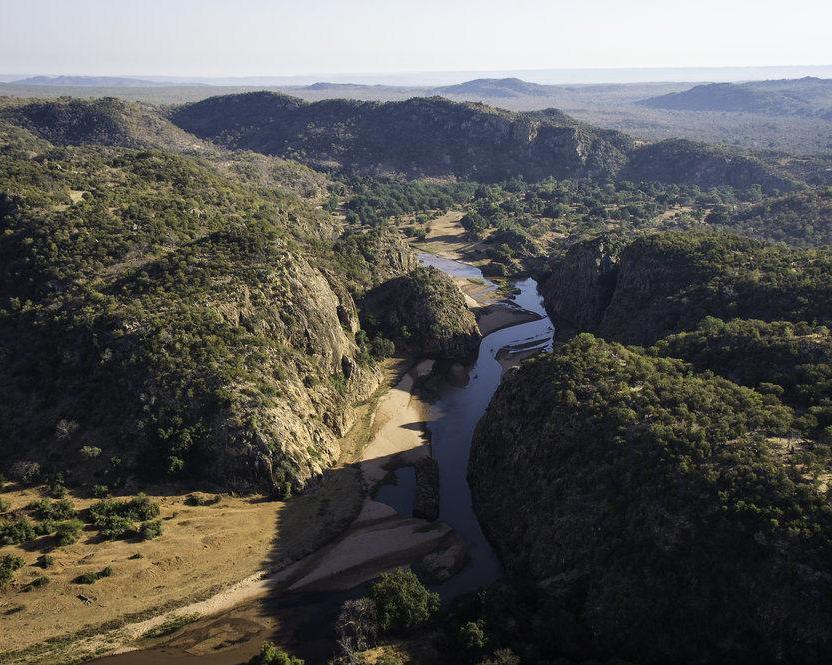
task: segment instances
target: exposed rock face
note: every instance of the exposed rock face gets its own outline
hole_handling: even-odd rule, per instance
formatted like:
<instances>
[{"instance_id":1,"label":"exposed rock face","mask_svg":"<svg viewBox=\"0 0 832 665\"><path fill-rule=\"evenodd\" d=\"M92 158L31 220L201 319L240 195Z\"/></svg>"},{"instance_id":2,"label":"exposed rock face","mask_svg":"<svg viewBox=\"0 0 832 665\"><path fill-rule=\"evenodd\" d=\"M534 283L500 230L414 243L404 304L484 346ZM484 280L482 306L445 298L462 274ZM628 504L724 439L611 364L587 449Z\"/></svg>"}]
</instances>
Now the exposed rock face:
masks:
<instances>
[{"instance_id":1,"label":"exposed rock face","mask_svg":"<svg viewBox=\"0 0 832 665\"><path fill-rule=\"evenodd\" d=\"M618 268L618 253L622 242L609 238L602 237L573 246L562 259L555 263L550 277L541 285L541 290L547 310L584 330L593 329L600 320L611 299L616 283Z\"/></svg>"},{"instance_id":2,"label":"exposed rock face","mask_svg":"<svg viewBox=\"0 0 832 665\"><path fill-rule=\"evenodd\" d=\"M594 240L576 245L554 264L551 277L542 286L546 306L551 313L610 339L637 344L650 344L671 333L693 329L707 315L724 319L741 318L795 321L829 321L832 316L832 256L828 251L806 252L726 234L704 234L667 232L639 237L621 250L611 250L605 240Z\"/></svg>"},{"instance_id":3,"label":"exposed rock face","mask_svg":"<svg viewBox=\"0 0 832 665\"><path fill-rule=\"evenodd\" d=\"M395 342L397 347L415 356L443 360L472 361L476 354L480 338L480 333L475 318L466 305L463 295L449 277L433 267L420 267L405 276L391 280L368 292L362 300L362 314L365 329L372 334L381 334Z\"/></svg>"},{"instance_id":4,"label":"exposed rock face","mask_svg":"<svg viewBox=\"0 0 832 665\"><path fill-rule=\"evenodd\" d=\"M330 465L339 455L337 440L352 423L352 404L368 395L378 383L377 371L361 362L354 336L360 324L347 277L340 269L312 212L287 193L274 202L196 162L169 153L88 148L51 149L49 160L32 160L20 171L6 154L2 166L18 178L0 198L0 461L7 468L22 460L39 464L45 473L64 472L69 482L112 484L136 475L155 481L176 478L232 490L296 491ZM387 274L404 268L409 258L390 248ZM103 449L94 460L81 460L78 452L85 444ZM65 194L80 182L88 195L73 202ZM375 257L384 256L386 238L378 238Z\"/></svg>"},{"instance_id":5,"label":"exposed rock face","mask_svg":"<svg viewBox=\"0 0 832 665\"><path fill-rule=\"evenodd\" d=\"M545 620L567 613L592 636L601 652L641 663L815 663L825 661L832 646L832 523L822 480L784 453L774 437L790 428L790 411L754 392L710 375L693 375L681 361L651 358L619 345L581 335L551 354L540 356L507 375L475 432L468 478L480 522L513 580L524 585L535 585L547 599Z\"/></svg>"}]
</instances>

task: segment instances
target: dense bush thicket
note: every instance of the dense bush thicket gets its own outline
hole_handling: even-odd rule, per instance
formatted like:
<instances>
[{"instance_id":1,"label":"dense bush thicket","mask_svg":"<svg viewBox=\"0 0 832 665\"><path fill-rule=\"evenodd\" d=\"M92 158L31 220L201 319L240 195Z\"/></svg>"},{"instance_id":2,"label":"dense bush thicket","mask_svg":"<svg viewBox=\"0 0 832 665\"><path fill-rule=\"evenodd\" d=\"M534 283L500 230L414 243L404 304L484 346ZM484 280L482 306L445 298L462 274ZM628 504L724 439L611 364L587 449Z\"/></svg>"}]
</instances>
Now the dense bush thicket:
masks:
<instances>
[{"instance_id":1,"label":"dense bush thicket","mask_svg":"<svg viewBox=\"0 0 832 665\"><path fill-rule=\"evenodd\" d=\"M826 188L793 193L783 197L770 198L750 206L741 206L734 209L728 206L718 206L707 216L706 221L716 227L728 229L734 232L758 238L783 242L796 247L809 247L823 245L832 245L832 188Z\"/></svg>"},{"instance_id":2,"label":"dense bush thicket","mask_svg":"<svg viewBox=\"0 0 832 665\"><path fill-rule=\"evenodd\" d=\"M583 333L553 354L536 359L505 380L476 432L469 474L478 514L512 577L540 584L563 612L590 631L604 650L643 662L820 662L832 647L832 518L826 482L831 469L829 444L788 439L795 415L776 396L753 391L710 373L698 374L680 360L654 357Z\"/></svg>"}]
</instances>

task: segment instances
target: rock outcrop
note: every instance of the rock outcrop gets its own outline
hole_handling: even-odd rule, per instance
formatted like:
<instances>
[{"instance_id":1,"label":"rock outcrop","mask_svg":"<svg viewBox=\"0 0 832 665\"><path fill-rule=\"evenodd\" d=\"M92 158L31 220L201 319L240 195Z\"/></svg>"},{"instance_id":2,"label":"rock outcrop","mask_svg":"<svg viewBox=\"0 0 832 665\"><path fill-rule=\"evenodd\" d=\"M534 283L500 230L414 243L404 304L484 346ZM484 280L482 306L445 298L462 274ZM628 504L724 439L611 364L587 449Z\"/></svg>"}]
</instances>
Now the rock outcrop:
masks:
<instances>
[{"instance_id":1,"label":"rock outcrop","mask_svg":"<svg viewBox=\"0 0 832 665\"><path fill-rule=\"evenodd\" d=\"M433 267L420 267L407 275L386 282L366 293L361 304L363 327L372 335L380 334L394 342L399 349L416 357L469 362L476 358L480 337L480 333L475 318L466 305L463 294L448 276Z\"/></svg>"},{"instance_id":2,"label":"rock outcrop","mask_svg":"<svg viewBox=\"0 0 832 665\"><path fill-rule=\"evenodd\" d=\"M806 251L721 233L664 232L640 237L619 250L605 240L596 239L577 244L553 263L551 276L542 285L545 305L552 315L574 323L581 329L595 332L607 338L634 344L650 344L671 333L693 329L706 317L826 322L832 318L832 253L825 249Z\"/></svg>"}]
</instances>

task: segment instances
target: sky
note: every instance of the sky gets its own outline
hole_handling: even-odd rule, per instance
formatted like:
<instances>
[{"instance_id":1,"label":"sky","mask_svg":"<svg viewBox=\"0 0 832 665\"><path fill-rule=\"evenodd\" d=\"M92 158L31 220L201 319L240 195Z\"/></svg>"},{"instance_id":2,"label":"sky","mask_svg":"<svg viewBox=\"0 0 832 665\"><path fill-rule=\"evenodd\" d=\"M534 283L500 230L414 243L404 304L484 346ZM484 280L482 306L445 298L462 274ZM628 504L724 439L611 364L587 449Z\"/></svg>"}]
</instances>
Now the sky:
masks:
<instances>
[{"instance_id":1,"label":"sky","mask_svg":"<svg viewBox=\"0 0 832 665\"><path fill-rule=\"evenodd\" d=\"M0 74L33 74L196 76L204 77L306 75L317 73L517 70L559 68L688 67L832 64L832 0L695 0L345 0L0 0Z\"/></svg>"}]
</instances>

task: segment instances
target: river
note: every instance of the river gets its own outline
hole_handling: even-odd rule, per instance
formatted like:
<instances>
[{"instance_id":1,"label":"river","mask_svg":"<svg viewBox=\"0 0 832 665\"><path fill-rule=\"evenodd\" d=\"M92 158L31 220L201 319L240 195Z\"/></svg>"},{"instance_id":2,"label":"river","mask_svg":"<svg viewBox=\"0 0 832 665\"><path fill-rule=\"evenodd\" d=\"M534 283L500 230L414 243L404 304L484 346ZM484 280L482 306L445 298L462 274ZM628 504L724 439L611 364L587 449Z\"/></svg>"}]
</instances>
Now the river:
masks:
<instances>
[{"instance_id":1,"label":"river","mask_svg":"<svg viewBox=\"0 0 832 665\"><path fill-rule=\"evenodd\" d=\"M508 346L551 350L554 328L544 308L534 279L527 278L513 283L518 292L511 297L511 304L542 316L538 320L497 330L482 338L476 362L470 370L468 383L461 387L448 386L438 400L431 404L427 426L430 432L432 453L438 462L440 473L440 520L452 526L464 539L468 547L469 560L464 569L436 589L446 598L474 590L497 579L501 572L500 564L483 534L473 509L470 488L467 481L467 468L473 432L501 381L503 367L497 359L498 352ZM398 485L382 486L377 498L401 511L412 505L412 496L415 489L415 477L410 469L399 469L397 473ZM452 277L482 281L497 291L497 285L484 278L480 270L474 266L429 254L420 254L421 264L435 266Z\"/></svg>"}]
</instances>

